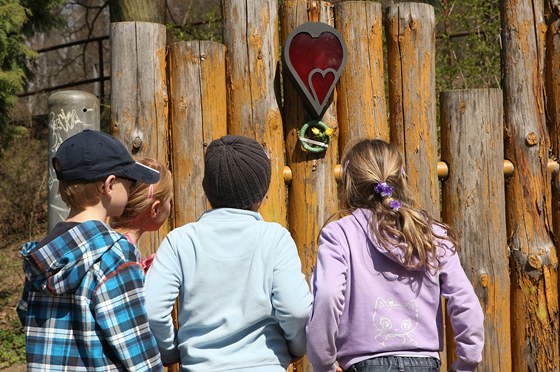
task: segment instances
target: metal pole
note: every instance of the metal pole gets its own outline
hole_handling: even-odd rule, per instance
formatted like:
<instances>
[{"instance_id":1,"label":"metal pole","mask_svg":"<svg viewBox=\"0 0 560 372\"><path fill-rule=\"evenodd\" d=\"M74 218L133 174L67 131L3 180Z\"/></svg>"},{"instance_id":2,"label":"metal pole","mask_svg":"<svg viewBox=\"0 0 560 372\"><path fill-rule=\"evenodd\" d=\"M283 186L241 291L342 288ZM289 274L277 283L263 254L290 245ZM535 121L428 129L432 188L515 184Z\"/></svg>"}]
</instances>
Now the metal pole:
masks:
<instances>
[{"instance_id":1,"label":"metal pole","mask_svg":"<svg viewBox=\"0 0 560 372\"><path fill-rule=\"evenodd\" d=\"M62 201L58 192L58 181L52 163L52 159L58 148L65 139L86 129L100 130L100 109L99 102L96 96L90 93L81 91L69 90L55 93L49 96L48 100L49 124L49 144L48 165L49 173L48 186L49 190L48 197L49 204L48 213L48 226L49 232L59 222L63 221L67 217L69 210L65 203Z\"/></svg>"}]
</instances>

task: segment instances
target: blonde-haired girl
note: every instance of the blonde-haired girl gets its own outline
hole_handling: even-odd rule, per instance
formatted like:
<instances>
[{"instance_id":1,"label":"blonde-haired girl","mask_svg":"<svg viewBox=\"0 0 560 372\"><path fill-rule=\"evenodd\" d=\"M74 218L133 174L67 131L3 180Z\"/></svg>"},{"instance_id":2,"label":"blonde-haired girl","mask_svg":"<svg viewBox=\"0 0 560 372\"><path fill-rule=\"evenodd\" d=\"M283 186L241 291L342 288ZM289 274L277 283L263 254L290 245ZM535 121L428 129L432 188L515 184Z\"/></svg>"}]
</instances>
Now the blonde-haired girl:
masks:
<instances>
[{"instance_id":1,"label":"blonde-haired girl","mask_svg":"<svg viewBox=\"0 0 560 372\"><path fill-rule=\"evenodd\" d=\"M128 202L121 216L111 218L110 223L113 228L125 236L131 243L136 245L143 233L151 231L157 231L167 219L171 212L171 205L173 197L173 181L171 172L163 164L156 160L148 157L144 157L136 160L137 162L159 171L160 173L160 181L154 184L138 183L130 190ZM141 263L146 273L153 260L155 253L145 258Z\"/></svg>"},{"instance_id":2,"label":"blonde-haired girl","mask_svg":"<svg viewBox=\"0 0 560 372\"><path fill-rule=\"evenodd\" d=\"M481 360L484 337L482 309L471 285L462 268L455 248L456 240L450 228L415 205L405 177L403 158L397 147L381 140L362 139L348 146L343 156L342 202L345 208L337 214L344 217L326 224L320 233L317 263L311 281L314 297L313 312L307 326L307 344L309 359L316 372L341 370L361 372L386 371L440 371L439 353L443 346L443 333L441 296L448 298L448 311L455 336L457 359L451 369L458 371L473 371Z\"/></svg>"}]
</instances>

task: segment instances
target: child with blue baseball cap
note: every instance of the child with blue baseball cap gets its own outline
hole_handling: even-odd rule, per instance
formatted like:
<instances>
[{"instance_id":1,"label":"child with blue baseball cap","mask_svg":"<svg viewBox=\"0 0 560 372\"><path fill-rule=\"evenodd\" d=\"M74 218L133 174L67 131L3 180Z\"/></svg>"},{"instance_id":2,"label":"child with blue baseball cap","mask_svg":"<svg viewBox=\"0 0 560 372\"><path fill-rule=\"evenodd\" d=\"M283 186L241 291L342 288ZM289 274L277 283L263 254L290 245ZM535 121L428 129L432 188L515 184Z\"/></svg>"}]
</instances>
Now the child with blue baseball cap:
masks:
<instances>
[{"instance_id":1,"label":"child with blue baseball cap","mask_svg":"<svg viewBox=\"0 0 560 372\"><path fill-rule=\"evenodd\" d=\"M59 181L59 190L62 199L70 208L69 216L65 221L58 223L42 241L25 243L22 250L24 272L26 276L23 294L17 310L25 331L27 365L29 370L143 370L158 371L163 369L155 340L148 326L143 289L144 274L140 265L140 252L122 236L105 223L108 217L120 216L127 203L130 189L136 182L157 183L160 172L134 161L123 144L110 135L97 131L85 130L63 141L53 158L53 165Z\"/></svg>"}]
</instances>

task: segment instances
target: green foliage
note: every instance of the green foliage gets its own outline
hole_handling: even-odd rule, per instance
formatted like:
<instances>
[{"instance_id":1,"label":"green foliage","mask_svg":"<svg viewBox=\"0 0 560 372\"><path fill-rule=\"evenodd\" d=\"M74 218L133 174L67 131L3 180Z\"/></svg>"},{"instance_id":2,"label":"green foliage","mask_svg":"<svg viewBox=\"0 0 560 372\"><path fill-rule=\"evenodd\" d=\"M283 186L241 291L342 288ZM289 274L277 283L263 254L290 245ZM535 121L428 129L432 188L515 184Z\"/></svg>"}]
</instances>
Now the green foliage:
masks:
<instances>
[{"instance_id":1,"label":"green foliage","mask_svg":"<svg viewBox=\"0 0 560 372\"><path fill-rule=\"evenodd\" d=\"M486 88L495 88L500 86L500 0L442 0L435 8L437 23L436 61L438 90L442 91L454 89Z\"/></svg>"},{"instance_id":2,"label":"green foliage","mask_svg":"<svg viewBox=\"0 0 560 372\"><path fill-rule=\"evenodd\" d=\"M21 0L20 2L22 6L26 8L30 14L29 20L23 24L22 33L29 36L39 32L45 32L60 26L65 22L63 17L60 12L61 8L67 1L65 0L44 0L40 1L34 0Z\"/></svg>"},{"instance_id":3,"label":"green foliage","mask_svg":"<svg viewBox=\"0 0 560 372\"><path fill-rule=\"evenodd\" d=\"M20 31L28 16L28 12L25 8L21 6L17 0L0 0L0 123L5 123L9 118L9 112L16 102L16 93L23 90L25 75L24 63L25 59L30 57L34 54L24 43L23 36Z\"/></svg>"},{"instance_id":4,"label":"green foliage","mask_svg":"<svg viewBox=\"0 0 560 372\"><path fill-rule=\"evenodd\" d=\"M44 31L61 21L60 16L55 14L55 10L64 0L47 0L43 1L29 0L0 0L0 131L4 128L10 119L10 112L16 102L16 94L24 90L26 79L30 74L26 66L27 61L32 59L37 55L25 43L25 37L36 31Z\"/></svg>"},{"instance_id":5,"label":"green foliage","mask_svg":"<svg viewBox=\"0 0 560 372\"><path fill-rule=\"evenodd\" d=\"M168 23L166 27L172 38L178 41L203 40L207 40L221 42L221 20L218 8L216 7L201 15L192 14L189 12L185 15L183 25ZM196 17L197 21L193 21Z\"/></svg>"},{"instance_id":6,"label":"green foliage","mask_svg":"<svg viewBox=\"0 0 560 372\"><path fill-rule=\"evenodd\" d=\"M25 337L21 326L17 320L13 320L10 324L4 325L0 329L0 369L3 369L17 363L25 363Z\"/></svg>"}]
</instances>

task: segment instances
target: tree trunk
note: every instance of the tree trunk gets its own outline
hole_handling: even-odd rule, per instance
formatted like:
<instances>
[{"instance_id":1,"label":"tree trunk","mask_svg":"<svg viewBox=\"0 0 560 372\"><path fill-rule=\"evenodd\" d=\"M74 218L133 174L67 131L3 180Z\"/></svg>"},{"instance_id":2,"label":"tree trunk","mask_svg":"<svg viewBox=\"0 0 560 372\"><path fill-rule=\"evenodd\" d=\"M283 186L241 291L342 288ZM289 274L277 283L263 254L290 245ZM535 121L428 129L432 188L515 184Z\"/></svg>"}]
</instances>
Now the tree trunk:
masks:
<instances>
[{"instance_id":1,"label":"tree trunk","mask_svg":"<svg viewBox=\"0 0 560 372\"><path fill-rule=\"evenodd\" d=\"M124 143L128 150L135 156L148 156L156 159L166 165L168 164L168 104L166 80L166 30L162 24L139 22L112 22L110 30L111 49L111 132ZM165 223L157 234L145 234L138 244L143 255L154 253L169 228Z\"/></svg>"},{"instance_id":2,"label":"tree trunk","mask_svg":"<svg viewBox=\"0 0 560 372\"><path fill-rule=\"evenodd\" d=\"M333 170L336 164L338 156L338 126L335 109L336 103L336 97L323 116L322 121L335 131L327 149L321 153L311 153L304 150L299 142L298 135L300 127L311 119L296 88L285 69L283 78L284 90L283 120L285 127L287 163L292 173L292 182L289 188L289 198L290 202L288 206L289 228L298 248L303 272L309 277L316 263L317 245L317 238L321 228L331 214L337 211L337 186ZM281 17L282 45L284 45L290 33L297 27L306 22L321 22L333 25L333 5L327 2L311 1L299 0L301 1L284 1L281 7ZM307 358L296 364L295 371L309 371L313 369L308 363Z\"/></svg>"},{"instance_id":3,"label":"tree trunk","mask_svg":"<svg viewBox=\"0 0 560 372\"><path fill-rule=\"evenodd\" d=\"M227 119L225 75L225 49L224 45L208 41L193 41L171 44L169 48L169 85L170 109L172 160L174 179L174 202L175 226L180 226L198 219L209 207L202 186L204 171L204 154L206 146L213 140L227 134Z\"/></svg>"},{"instance_id":4,"label":"tree trunk","mask_svg":"<svg viewBox=\"0 0 560 372\"><path fill-rule=\"evenodd\" d=\"M514 371L554 371L559 369L559 332L557 255L551 239L550 203L551 197L549 184L548 159L549 139L546 131L543 72L544 66L544 43L546 27L543 20L544 5L542 1L527 2L514 0L502 0L502 62L505 118L505 156L515 165L515 171L506 188L506 217L511 258L512 304L512 351Z\"/></svg>"},{"instance_id":5,"label":"tree trunk","mask_svg":"<svg viewBox=\"0 0 560 372\"><path fill-rule=\"evenodd\" d=\"M443 184L443 220L455 229L458 234L461 262L481 302L485 316L485 345L482 362L477 370L508 372L512 370L511 361L510 304L510 284L506 233L503 161L503 122L502 91L497 89L491 90L464 90L442 93L440 104L441 112L442 158L449 166L449 175ZM448 341L449 365L456 359L452 345ZM453 335L448 325L448 335Z\"/></svg>"},{"instance_id":6,"label":"tree trunk","mask_svg":"<svg viewBox=\"0 0 560 372\"><path fill-rule=\"evenodd\" d=\"M224 42L227 48L226 55L226 72L228 99L228 133L242 135L256 139L267 151L271 158L272 166L272 174L269 192L260 209L265 220L277 222L286 226L286 186L284 180L284 140L282 128L282 120L278 102L281 94L276 92L279 80L279 51L278 2L274 0L264 2L249 0L222 0L223 13Z\"/></svg>"},{"instance_id":7,"label":"tree trunk","mask_svg":"<svg viewBox=\"0 0 560 372\"><path fill-rule=\"evenodd\" d=\"M165 24L166 0L109 0L110 12L110 18L111 22L138 21L149 22Z\"/></svg>"},{"instance_id":8,"label":"tree trunk","mask_svg":"<svg viewBox=\"0 0 560 372\"><path fill-rule=\"evenodd\" d=\"M348 60L337 88L337 105L340 128L340 144L343 148L350 138L359 137L379 138L389 141L389 127L387 119L387 111L385 95L385 86L383 58L382 29L383 25L381 7L378 3L358 1L340 2L335 7L335 20L337 29L345 41L348 51Z\"/></svg>"},{"instance_id":9,"label":"tree trunk","mask_svg":"<svg viewBox=\"0 0 560 372\"><path fill-rule=\"evenodd\" d=\"M391 141L401 148L406 162L406 170L408 181L421 206L438 218L440 214L439 185L437 174L436 92L435 87L435 16L433 7L427 4L417 3L401 3L389 7L385 18L386 26L388 56Z\"/></svg>"},{"instance_id":10,"label":"tree trunk","mask_svg":"<svg viewBox=\"0 0 560 372\"><path fill-rule=\"evenodd\" d=\"M560 153L560 21L559 17L560 9L560 3L556 2L556 8L547 9L551 12L548 21L546 40L546 114L550 136L551 147L553 156L557 161ZM560 248L560 176L559 172L555 172L552 176L552 206L551 210L553 225L553 230L555 238L554 242L557 253ZM559 276L558 288L560 291L560 274ZM560 297L560 293L557 292L557 296ZM549 1L547 4L552 5Z\"/></svg>"}]
</instances>

